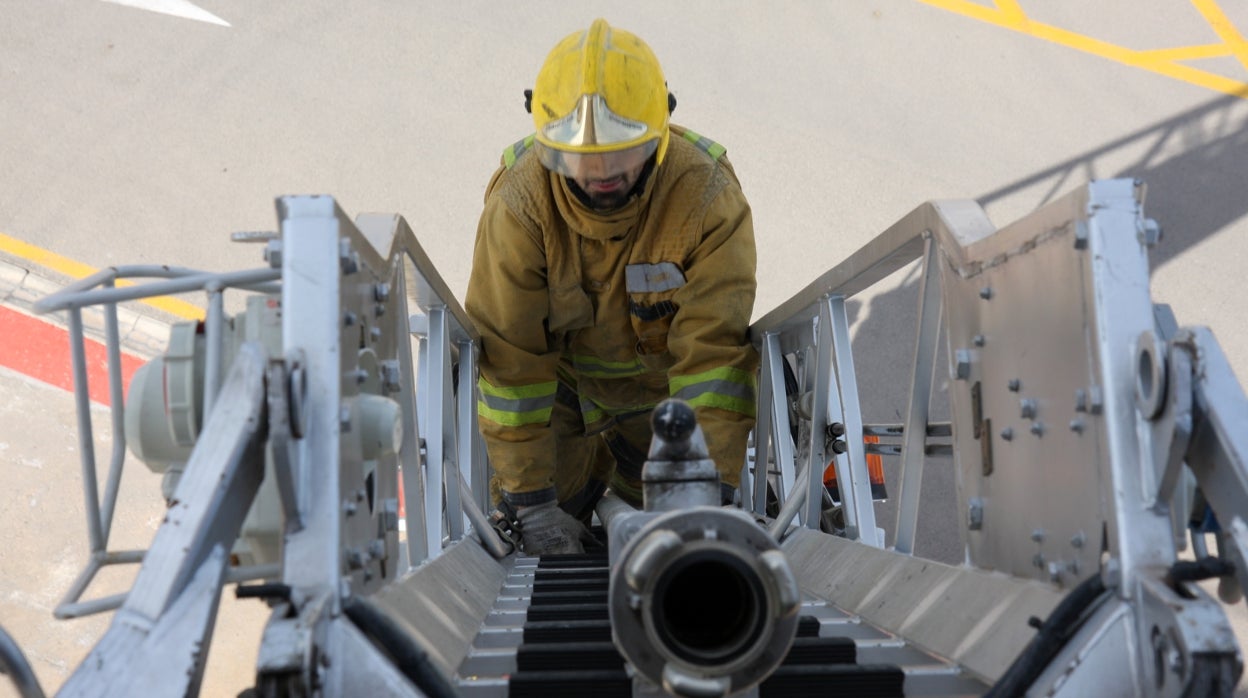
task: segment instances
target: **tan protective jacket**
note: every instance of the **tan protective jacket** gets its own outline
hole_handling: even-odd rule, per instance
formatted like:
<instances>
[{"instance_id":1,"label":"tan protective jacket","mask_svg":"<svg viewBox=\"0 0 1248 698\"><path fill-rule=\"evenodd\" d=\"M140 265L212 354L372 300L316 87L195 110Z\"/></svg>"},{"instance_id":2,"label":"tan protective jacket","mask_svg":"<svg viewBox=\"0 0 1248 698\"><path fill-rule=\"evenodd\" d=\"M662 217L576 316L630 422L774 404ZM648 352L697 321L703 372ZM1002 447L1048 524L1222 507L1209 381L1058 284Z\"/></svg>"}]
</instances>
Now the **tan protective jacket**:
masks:
<instances>
[{"instance_id":1,"label":"tan protective jacket","mask_svg":"<svg viewBox=\"0 0 1248 698\"><path fill-rule=\"evenodd\" d=\"M759 359L747 336L755 293L756 254L750 209L721 146L675 125L664 162L652 172L641 193L620 209L606 213L593 212L578 201L562 176L546 171L531 150L532 136L509 148L489 185L475 245L474 262L465 307L482 335L478 411L492 465L506 493L536 493L553 487L556 449L549 423L560 376L576 387L587 433L609 426L613 418L648 410L670 394L692 403L724 482L737 487L755 411L755 376Z\"/></svg>"}]
</instances>

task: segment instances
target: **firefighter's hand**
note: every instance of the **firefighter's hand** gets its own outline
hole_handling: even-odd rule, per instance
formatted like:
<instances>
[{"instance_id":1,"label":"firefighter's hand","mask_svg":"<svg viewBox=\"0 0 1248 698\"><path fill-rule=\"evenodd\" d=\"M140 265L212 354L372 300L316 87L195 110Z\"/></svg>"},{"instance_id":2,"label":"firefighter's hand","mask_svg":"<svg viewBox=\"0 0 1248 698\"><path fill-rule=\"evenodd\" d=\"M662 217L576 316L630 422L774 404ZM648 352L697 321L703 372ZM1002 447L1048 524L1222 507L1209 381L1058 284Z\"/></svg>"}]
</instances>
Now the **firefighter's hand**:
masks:
<instances>
[{"instance_id":1,"label":"firefighter's hand","mask_svg":"<svg viewBox=\"0 0 1248 698\"><path fill-rule=\"evenodd\" d=\"M518 507L516 516L520 525L521 547L527 555L536 556L550 554L575 554L584 552L584 543L594 541L593 537L582 523L558 507L555 500L537 505Z\"/></svg>"}]
</instances>

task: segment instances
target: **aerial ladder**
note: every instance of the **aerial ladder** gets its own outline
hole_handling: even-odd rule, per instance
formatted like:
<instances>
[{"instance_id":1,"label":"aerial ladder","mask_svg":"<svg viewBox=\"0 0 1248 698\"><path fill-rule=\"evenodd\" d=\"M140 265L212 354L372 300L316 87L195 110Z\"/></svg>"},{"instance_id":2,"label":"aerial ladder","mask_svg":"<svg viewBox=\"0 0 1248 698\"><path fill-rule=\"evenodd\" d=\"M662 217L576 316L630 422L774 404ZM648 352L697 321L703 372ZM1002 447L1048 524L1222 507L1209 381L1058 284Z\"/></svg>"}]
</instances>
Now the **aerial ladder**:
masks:
<instances>
[{"instance_id":1,"label":"aerial ladder","mask_svg":"<svg viewBox=\"0 0 1248 698\"><path fill-rule=\"evenodd\" d=\"M1209 329L1180 326L1168 307L1150 298L1147 253L1161 232L1144 214L1144 184L1130 180L1095 181L999 230L971 200L924 203L750 327L761 358L757 420L736 506L719 507L717 474L691 409L675 400L656 407L641 511L607 495L596 510L602 548L579 556L528 557L489 516L489 463L476 427L477 332L402 217L365 214L353 220L328 196L281 197L276 232L235 235L264 245L265 267L226 274L171 267L119 265L38 301L36 311L64 313L69 329L78 411L90 560L54 613L62 619L113 611L109 628L59 691L62 696L197 695L223 589L269 603L250 695L608 696L1187 696L1232 695L1243 659L1223 606L1197 582L1215 579L1222 602L1237 603L1248 580L1248 400ZM901 424L868 423L863 417L847 301L907 266L919 270L913 360L896 380L909 382ZM117 305L136 298L197 291L208 294L205 321L173 325L167 350L137 373L122 407ZM127 450L162 477L166 516L147 550L112 550L108 543ZM955 468L964 564L950 565L914 556L924 467ZM101 313L109 355L114 451L99 483L86 382L84 312ZM900 459L895 521L879 521L866 460L878 454ZM0 666L24 697L44 695L19 647L0 629ZM102 567L140 564L129 593L83 600ZM948 377L948 422L932 418L937 364ZM823 482L829 466L836 473L835 495ZM227 314L227 294L244 309Z\"/></svg>"}]
</instances>

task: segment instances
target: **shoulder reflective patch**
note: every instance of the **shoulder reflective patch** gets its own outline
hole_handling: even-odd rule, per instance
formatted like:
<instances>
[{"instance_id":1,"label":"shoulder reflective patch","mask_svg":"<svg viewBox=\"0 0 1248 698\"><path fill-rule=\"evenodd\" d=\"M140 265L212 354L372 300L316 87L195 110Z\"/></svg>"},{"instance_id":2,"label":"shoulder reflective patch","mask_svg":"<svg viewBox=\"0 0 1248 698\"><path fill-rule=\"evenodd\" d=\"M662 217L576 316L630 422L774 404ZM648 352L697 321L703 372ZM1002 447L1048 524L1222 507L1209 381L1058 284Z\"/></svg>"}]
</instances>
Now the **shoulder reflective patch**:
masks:
<instances>
[{"instance_id":1,"label":"shoulder reflective patch","mask_svg":"<svg viewBox=\"0 0 1248 698\"><path fill-rule=\"evenodd\" d=\"M675 289L685 285L685 277L679 267L674 262L660 262L656 264L640 264L626 265L626 290L631 293L660 292Z\"/></svg>"},{"instance_id":2,"label":"shoulder reflective patch","mask_svg":"<svg viewBox=\"0 0 1248 698\"><path fill-rule=\"evenodd\" d=\"M714 160L716 161L727 152L725 147L705 137L690 130L686 130L684 134L684 138L708 154Z\"/></svg>"},{"instance_id":3,"label":"shoulder reflective patch","mask_svg":"<svg viewBox=\"0 0 1248 698\"><path fill-rule=\"evenodd\" d=\"M503 160L506 168L512 168L520 156L521 156L531 148L536 136L532 134L527 137L506 148L503 153Z\"/></svg>"}]
</instances>

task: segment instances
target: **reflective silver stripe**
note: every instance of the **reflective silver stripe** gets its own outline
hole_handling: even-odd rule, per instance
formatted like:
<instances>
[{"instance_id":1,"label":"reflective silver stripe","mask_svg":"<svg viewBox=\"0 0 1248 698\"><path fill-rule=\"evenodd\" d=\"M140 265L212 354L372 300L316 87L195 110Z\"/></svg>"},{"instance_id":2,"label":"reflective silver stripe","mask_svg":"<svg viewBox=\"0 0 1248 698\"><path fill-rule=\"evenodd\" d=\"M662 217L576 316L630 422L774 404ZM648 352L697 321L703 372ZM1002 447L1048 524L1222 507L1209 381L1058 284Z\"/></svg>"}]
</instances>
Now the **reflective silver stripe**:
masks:
<instances>
[{"instance_id":1,"label":"reflective silver stripe","mask_svg":"<svg viewBox=\"0 0 1248 698\"><path fill-rule=\"evenodd\" d=\"M478 399L492 410L515 413L524 413L539 410L547 410L553 407L555 400L555 394L535 397L517 398L507 398L486 393L481 391Z\"/></svg>"},{"instance_id":2,"label":"reflective silver stripe","mask_svg":"<svg viewBox=\"0 0 1248 698\"><path fill-rule=\"evenodd\" d=\"M677 265L672 262L660 262L656 264L640 264L626 265L626 290L631 293L656 292L668 291L685 285L685 277Z\"/></svg>"}]
</instances>

